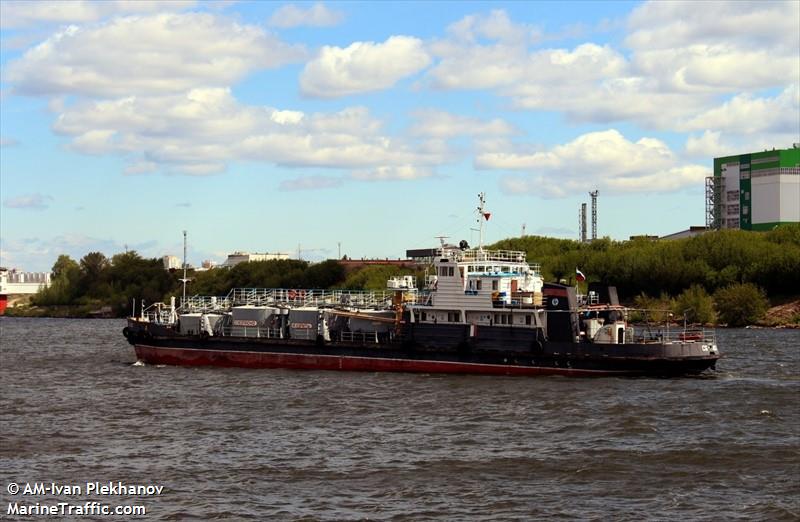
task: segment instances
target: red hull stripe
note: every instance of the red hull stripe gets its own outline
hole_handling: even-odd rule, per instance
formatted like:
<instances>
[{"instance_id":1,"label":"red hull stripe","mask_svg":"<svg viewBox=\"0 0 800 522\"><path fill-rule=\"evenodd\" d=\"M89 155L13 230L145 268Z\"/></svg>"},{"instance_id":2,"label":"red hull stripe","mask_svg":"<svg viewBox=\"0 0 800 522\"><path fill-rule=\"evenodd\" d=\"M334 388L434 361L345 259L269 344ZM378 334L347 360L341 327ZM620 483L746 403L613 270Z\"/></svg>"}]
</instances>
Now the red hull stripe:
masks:
<instances>
[{"instance_id":1,"label":"red hull stripe","mask_svg":"<svg viewBox=\"0 0 800 522\"><path fill-rule=\"evenodd\" d=\"M591 376L622 375L630 372L622 371L520 366L459 362L350 356L242 351L220 351L200 349L159 347L137 344L135 350L138 358L148 364L159 364L193 366L212 366L258 368L275 368L321 370L364 371L376 372L380 371L399 372L473 374L534 376L539 375Z\"/></svg>"}]
</instances>

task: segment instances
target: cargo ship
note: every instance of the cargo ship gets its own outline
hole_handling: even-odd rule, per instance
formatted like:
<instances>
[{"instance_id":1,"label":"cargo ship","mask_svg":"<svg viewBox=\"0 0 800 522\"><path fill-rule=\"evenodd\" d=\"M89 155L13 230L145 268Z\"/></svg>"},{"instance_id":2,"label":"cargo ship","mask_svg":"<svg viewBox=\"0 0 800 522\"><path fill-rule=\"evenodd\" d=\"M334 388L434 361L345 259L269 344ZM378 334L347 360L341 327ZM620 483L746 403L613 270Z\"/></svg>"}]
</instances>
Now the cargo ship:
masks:
<instances>
[{"instance_id":1,"label":"cargo ship","mask_svg":"<svg viewBox=\"0 0 800 522\"><path fill-rule=\"evenodd\" d=\"M436 248L409 250L406 254L426 268L423 282L409 275L390 278L383 292L304 289L233 289L227 296L188 296L177 307L175 301L142 307L139 315L129 318L123 334L145 364L322 370L412 372L533 376L540 375L587 376L674 376L698 374L714 368L720 356L713 330L669 326L634 326L628 321L630 309L619 304L616 288L589 283L587 294L579 294L577 286L543 281L539 265L528 263L525 252L483 248L481 224L479 247L471 249L465 240L454 246L442 240ZM481 198L477 220L488 217Z\"/></svg>"}]
</instances>

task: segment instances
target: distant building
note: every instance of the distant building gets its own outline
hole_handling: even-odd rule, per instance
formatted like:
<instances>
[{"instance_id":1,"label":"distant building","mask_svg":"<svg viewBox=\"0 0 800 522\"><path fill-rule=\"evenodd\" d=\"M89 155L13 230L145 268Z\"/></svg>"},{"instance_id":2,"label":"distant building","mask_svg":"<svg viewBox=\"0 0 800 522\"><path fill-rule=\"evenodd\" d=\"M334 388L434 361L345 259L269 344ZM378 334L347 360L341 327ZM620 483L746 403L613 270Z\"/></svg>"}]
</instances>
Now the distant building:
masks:
<instances>
[{"instance_id":1,"label":"distant building","mask_svg":"<svg viewBox=\"0 0 800 522\"><path fill-rule=\"evenodd\" d=\"M715 158L713 176L706 179L706 220L708 228L721 229L768 230L783 224L800 222L800 143L790 148Z\"/></svg>"},{"instance_id":2,"label":"distant building","mask_svg":"<svg viewBox=\"0 0 800 522\"><path fill-rule=\"evenodd\" d=\"M707 226L690 226L689 229L681 231L660 237L659 239L664 240L669 240L680 239L698 236L710 230Z\"/></svg>"},{"instance_id":3,"label":"distant building","mask_svg":"<svg viewBox=\"0 0 800 522\"><path fill-rule=\"evenodd\" d=\"M4 314L6 307L13 304L14 297L24 296L37 293L40 289L48 287L51 282L51 273L47 272L20 272L14 269L9 270L5 268L0 267L0 315Z\"/></svg>"},{"instance_id":4,"label":"distant building","mask_svg":"<svg viewBox=\"0 0 800 522\"><path fill-rule=\"evenodd\" d=\"M165 255L162 259L164 266L166 270L178 269L182 268L181 262L177 256L169 255Z\"/></svg>"},{"instance_id":5,"label":"distant building","mask_svg":"<svg viewBox=\"0 0 800 522\"><path fill-rule=\"evenodd\" d=\"M237 252L239 251L229 254L225 262L223 262L221 266L226 267L231 267L243 262L279 260L285 260L289 259L289 253L257 253Z\"/></svg>"}]
</instances>

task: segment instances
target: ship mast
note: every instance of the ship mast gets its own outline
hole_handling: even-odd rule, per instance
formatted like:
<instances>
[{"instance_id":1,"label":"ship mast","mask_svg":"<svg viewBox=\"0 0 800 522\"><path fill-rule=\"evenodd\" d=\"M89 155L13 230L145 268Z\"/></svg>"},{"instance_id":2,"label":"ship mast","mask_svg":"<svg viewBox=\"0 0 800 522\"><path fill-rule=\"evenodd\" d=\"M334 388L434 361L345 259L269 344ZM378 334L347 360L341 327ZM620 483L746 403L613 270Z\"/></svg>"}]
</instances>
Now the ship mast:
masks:
<instances>
[{"instance_id":1,"label":"ship mast","mask_svg":"<svg viewBox=\"0 0 800 522\"><path fill-rule=\"evenodd\" d=\"M479 241L478 250L482 252L483 248L484 222L489 219L490 213L485 211L485 192L478 193L479 205L476 210L478 215L477 219L479 227L478 229L479 233Z\"/></svg>"},{"instance_id":2,"label":"ship mast","mask_svg":"<svg viewBox=\"0 0 800 522\"><path fill-rule=\"evenodd\" d=\"M186 283L190 280L187 277L187 232L185 229L183 232L183 276L180 280L183 286L182 293L182 298L181 305L184 306L186 299Z\"/></svg>"}]
</instances>

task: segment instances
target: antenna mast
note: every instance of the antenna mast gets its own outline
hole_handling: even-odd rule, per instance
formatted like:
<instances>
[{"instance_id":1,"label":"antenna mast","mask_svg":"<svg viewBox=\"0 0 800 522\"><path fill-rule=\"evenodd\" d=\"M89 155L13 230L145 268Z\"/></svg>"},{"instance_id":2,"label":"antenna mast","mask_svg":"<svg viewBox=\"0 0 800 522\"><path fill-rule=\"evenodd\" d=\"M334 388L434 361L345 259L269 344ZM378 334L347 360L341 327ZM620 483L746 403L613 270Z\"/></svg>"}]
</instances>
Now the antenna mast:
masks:
<instances>
[{"instance_id":1,"label":"antenna mast","mask_svg":"<svg viewBox=\"0 0 800 522\"><path fill-rule=\"evenodd\" d=\"M579 216L580 241L583 243L587 242L587 205L585 202L581 204Z\"/></svg>"},{"instance_id":2,"label":"antenna mast","mask_svg":"<svg viewBox=\"0 0 800 522\"><path fill-rule=\"evenodd\" d=\"M596 241L597 237L597 204L598 190L595 190L589 193L591 197L591 218L592 230L591 239Z\"/></svg>"}]
</instances>

